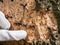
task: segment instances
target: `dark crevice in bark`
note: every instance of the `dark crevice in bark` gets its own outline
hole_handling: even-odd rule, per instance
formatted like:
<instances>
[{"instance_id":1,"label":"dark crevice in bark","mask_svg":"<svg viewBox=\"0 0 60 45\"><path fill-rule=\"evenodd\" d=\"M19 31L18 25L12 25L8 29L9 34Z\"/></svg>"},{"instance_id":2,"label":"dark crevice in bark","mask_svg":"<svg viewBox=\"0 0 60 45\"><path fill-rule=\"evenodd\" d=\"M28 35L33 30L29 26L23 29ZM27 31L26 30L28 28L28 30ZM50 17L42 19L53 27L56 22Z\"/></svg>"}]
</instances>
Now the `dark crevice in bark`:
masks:
<instances>
[{"instance_id":1,"label":"dark crevice in bark","mask_svg":"<svg viewBox=\"0 0 60 45\"><path fill-rule=\"evenodd\" d=\"M3 2L3 0L0 0L0 2L4 3Z\"/></svg>"}]
</instances>

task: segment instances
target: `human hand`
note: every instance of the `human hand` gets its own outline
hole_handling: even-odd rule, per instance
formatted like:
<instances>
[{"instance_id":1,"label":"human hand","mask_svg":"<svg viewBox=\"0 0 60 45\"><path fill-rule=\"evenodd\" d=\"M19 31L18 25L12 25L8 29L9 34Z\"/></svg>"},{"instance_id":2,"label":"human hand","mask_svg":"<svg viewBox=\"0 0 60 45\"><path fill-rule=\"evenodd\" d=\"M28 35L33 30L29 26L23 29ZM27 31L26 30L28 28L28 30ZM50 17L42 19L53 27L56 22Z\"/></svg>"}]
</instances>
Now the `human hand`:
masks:
<instances>
[{"instance_id":1,"label":"human hand","mask_svg":"<svg viewBox=\"0 0 60 45\"><path fill-rule=\"evenodd\" d=\"M5 17L4 13L0 11L0 27L3 29L0 29L0 41L9 41L14 40L18 41L22 39L25 39L27 35L27 32L23 30L19 30L15 31L8 30L10 27L10 23Z\"/></svg>"}]
</instances>

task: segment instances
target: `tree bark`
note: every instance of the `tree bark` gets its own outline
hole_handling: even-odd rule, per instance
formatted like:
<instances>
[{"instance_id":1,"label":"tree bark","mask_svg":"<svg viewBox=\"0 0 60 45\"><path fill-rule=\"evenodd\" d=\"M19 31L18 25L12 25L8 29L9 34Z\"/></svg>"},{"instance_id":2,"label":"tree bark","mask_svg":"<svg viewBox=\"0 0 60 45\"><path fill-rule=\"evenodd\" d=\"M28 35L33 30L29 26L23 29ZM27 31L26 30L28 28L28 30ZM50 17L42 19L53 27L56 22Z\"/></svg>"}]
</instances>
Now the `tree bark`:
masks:
<instances>
[{"instance_id":1,"label":"tree bark","mask_svg":"<svg viewBox=\"0 0 60 45\"><path fill-rule=\"evenodd\" d=\"M11 24L11 27L10 30L20 30L21 29L21 30L24 30L27 31L28 34L27 38L25 40L21 40L17 42L17 41L7 41L7 42L1 42L3 45L30 45L31 44L32 45L33 42L37 45L37 44L40 44L37 42L42 41L42 44L41 45L44 45L44 43L43 42L45 42L45 43L49 43L49 44L53 45L53 43L56 45L58 45L56 44L56 41L59 38L55 36L58 34L58 24L57 24L57 19L56 19L56 16L54 11L55 11L54 6L52 2L54 2L54 1L48 1L46 0L45 1L43 0L43 1L39 1L39 0L3 0L3 1L0 1L0 10L3 11L6 17L10 21ZM54 40L52 41L53 43L51 43L51 40ZM53 41L55 41L55 43ZM45 4L47 4L45 5ZM51 3L50 2L51 2Z\"/></svg>"}]
</instances>

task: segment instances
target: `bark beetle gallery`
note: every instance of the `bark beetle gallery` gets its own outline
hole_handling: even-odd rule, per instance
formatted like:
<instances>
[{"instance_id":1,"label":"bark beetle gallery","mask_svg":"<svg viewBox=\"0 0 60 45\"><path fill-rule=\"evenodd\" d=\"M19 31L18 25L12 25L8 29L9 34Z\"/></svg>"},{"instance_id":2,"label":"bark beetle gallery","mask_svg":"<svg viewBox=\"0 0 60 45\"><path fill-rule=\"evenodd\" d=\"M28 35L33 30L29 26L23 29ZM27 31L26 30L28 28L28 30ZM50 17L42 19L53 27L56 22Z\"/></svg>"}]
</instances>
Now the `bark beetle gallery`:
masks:
<instances>
[{"instance_id":1,"label":"bark beetle gallery","mask_svg":"<svg viewBox=\"0 0 60 45\"><path fill-rule=\"evenodd\" d=\"M49 42L50 40L54 38L55 39L53 40L58 39L53 37L57 37L56 33L57 34L58 33L57 22L53 12L52 7L47 8L43 6L45 5L42 4L42 5L37 2L37 0L1 0L0 3L0 10L3 11L6 17L10 22L11 24L11 28L9 29L14 30L20 30L18 29L26 30L28 34L28 35L25 41L17 41L19 42L13 41L3 42L2 41L3 45L25 45L23 44L30 45L27 43L32 43L33 40L35 43L39 41L40 40L42 40L44 42ZM37 7L35 6L37 5ZM42 0L40 0L40 1L41 1ZM37 4L37 3L38 3L39 4ZM39 8L39 6L40 6L40 7ZM52 36L52 34L53 34L53 35ZM26 42L26 43L25 44L25 42Z\"/></svg>"}]
</instances>

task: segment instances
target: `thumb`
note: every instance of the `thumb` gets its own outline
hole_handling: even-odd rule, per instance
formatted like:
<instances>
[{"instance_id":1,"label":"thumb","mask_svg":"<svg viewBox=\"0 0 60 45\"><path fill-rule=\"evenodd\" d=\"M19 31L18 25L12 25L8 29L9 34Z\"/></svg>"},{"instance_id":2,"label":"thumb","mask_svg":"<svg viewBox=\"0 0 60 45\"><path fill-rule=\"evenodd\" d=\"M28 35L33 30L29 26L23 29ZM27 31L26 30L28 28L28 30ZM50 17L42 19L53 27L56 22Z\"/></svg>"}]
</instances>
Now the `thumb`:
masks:
<instances>
[{"instance_id":1,"label":"thumb","mask_svg":"<svg viewBox=\"0 0 60 45\"><path fill-rule=\"evenodd\" d=\"M14 40L18 41L22 39L25 39L27 35L27 32L23 30L14 31L4 30L0 30L0 41L10 41Z\"/></svg>"}]
</instances>

